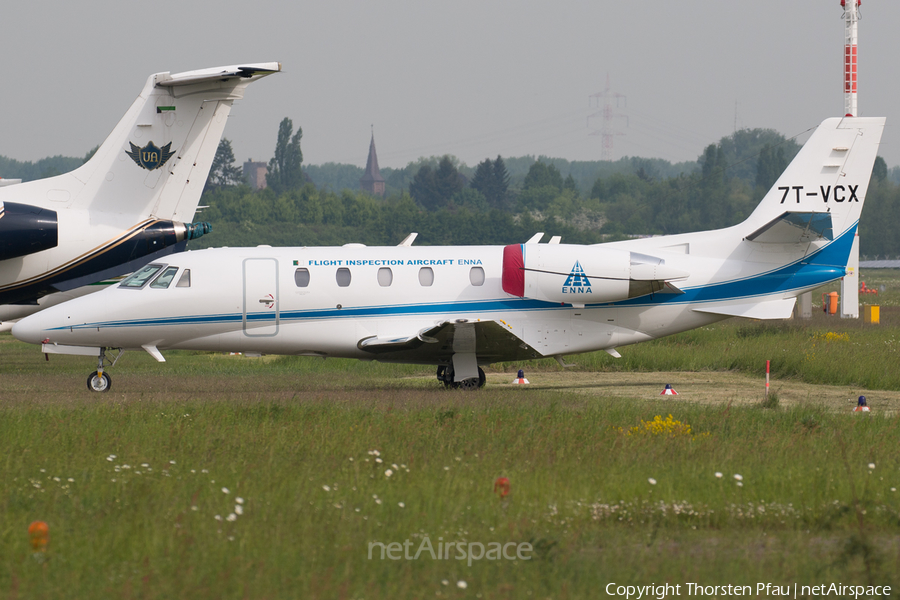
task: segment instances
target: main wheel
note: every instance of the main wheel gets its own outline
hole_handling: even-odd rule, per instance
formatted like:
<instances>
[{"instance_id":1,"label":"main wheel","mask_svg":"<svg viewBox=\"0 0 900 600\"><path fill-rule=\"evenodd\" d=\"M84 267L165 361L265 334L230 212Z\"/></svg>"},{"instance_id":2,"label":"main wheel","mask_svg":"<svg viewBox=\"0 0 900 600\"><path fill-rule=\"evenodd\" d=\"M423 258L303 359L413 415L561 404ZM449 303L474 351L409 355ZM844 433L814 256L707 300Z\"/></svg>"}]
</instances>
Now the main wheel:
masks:
<instances>
[{"instance_id":1,"label":"main wheel","mask_svg":"<svg viewBox=\"0 0 900 600\"><path fill-rule=\"evenodd\" d=\"M455 388L459 386L453 380L454 372L452 366L439 365L437 368L437 379L447 388Z\"/></svg>"},{"instance_id":2,"label":"main wheel","mask_svg":"<svg viewBox=\"0 0 900 600\"><path fill-rule=\"evenodd\" d=\"M101 374L97 371L95 371L87 378L87 387L90 391L97 392L108 392L111 387L111 377L105 372Z\"/></svg>"},{"instance_id":3,"label":"main wheel","mask_svg":"<svg viewBox=\"0 0 900 600\"><path fill-rule=\"evenodd\" d=\"M465 391L473 391L479 389L479 378L476 377L463 380L457 383L458 388Z\"/></svg>"}]
</instances>

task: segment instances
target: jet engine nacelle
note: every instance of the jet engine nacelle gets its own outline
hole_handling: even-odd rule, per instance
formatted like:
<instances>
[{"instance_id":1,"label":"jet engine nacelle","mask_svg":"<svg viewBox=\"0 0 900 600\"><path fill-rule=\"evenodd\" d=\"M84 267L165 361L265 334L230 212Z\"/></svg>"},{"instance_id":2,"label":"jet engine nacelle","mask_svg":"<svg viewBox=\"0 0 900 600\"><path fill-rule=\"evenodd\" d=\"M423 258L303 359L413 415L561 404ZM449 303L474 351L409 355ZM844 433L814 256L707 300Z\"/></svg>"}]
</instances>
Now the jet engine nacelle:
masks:
<instances>
[{"instance_id":1,"label":"jet engine nacelle","mask_svg":"<svg viewBox=\"0 0 900 600\"><path fill-rule=\"evenodd\" d=\"M591 303L613 302L661 291L678 292L676 288L666 285L667 281L686 278L688 274L665 265L664 260L619 249L592 246L553 244L517 244L504 247L502 282L503 290L510 294L531 299L580 305Z\"/></svg>"},{"instance_id":2,"label":"jet engine nacelle","mask_svg":"<svg viewBox=\"0 0 900 600\"><path fill-rule=\"evenodd\" d=\"M58 217L56 212L51 210L20 203L6 202L0 204L0 260L15 258L49 249L58 246Z\"/></svg>"}]
</instances>

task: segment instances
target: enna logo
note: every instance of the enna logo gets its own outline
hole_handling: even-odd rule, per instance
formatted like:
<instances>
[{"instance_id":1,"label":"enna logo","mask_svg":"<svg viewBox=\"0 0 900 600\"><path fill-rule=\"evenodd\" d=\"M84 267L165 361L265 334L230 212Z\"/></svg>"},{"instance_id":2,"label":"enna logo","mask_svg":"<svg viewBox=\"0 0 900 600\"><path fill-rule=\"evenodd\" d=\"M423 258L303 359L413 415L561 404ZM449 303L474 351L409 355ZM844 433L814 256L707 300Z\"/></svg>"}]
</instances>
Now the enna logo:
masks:
<instances>
[{"instance_id":1,"label":"enna logo","mask_svg":"<svg viewBox=\"0 0 900 600\"><path fill-rule=\"evenodd\" d=\"M583 269L577 260L566 280L562 289L562 293L587 294L592 293L591 284Z\"/></svg>"},{"instance_id":2,"label":"enna logo","mask_svg":"<svg viewBox=\"0 0 900 600\"><path fill-rule=\"evenodd\" d=\"M170 150L171 142L160 148L155 146L151 140L147 145L141 148L130 142L131 151L126 151L126 154L133 159L138 166L151 171L163 166L175 152Z\"/></svg>"}]
</instances>

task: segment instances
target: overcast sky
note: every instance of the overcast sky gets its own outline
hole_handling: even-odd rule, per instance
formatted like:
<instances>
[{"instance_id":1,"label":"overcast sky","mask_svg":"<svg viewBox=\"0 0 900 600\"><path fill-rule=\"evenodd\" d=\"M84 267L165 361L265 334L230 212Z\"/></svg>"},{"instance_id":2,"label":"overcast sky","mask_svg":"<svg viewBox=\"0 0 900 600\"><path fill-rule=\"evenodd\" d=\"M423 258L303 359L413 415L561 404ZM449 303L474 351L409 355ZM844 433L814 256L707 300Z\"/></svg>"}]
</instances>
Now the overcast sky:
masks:
<instances>
[{"instance_id":1,"label":"overcast sky","mask_svg":"<svg viewBox=\"0 0 900 600\"><path fill-rule=\"evenodd\" d=\"M225 131L239 160L268 160L273 153L279 121L286 116L303 128L304 163L344 162L364 166L372 125L381 166L401 167L421 156L453 154L472 167L486 157L540 154L574 160L601 159L600 118L589 119L589 97L604 90L608 76L612 91L620 95L612 156L658 157L671 161L695 160L705 147L739 128L771 128L791 137L843 112L842 77L843 22L840 0L741 2L736 0L522 1L498 0L327 2L254 0L206 2L190 0L51 0L4 3L0 53L4 58L4 92L0 101L0 155L24 161L52 155L82 156L105 138L153 72L175 72L247 62L281 61L284 71L253 84L235 105ZM891 166L900 165L900 72L900 1L865 0L860 25L859 114L889 118L880 153Z\"/></svg>"}]
</instances>

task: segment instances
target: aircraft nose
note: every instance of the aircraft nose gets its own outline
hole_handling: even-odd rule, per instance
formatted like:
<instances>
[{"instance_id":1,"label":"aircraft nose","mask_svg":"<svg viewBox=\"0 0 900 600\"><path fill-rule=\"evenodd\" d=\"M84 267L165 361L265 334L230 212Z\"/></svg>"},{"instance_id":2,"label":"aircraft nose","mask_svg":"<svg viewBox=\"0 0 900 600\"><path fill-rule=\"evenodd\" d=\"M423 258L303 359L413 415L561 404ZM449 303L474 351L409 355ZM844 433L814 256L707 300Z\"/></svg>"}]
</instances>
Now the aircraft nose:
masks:
<instances>
[{"instance_id":1,"label":"aircraft nose","mask_svg":"<svg viewBox=\"0 0 900 600\"><path fill-rule=\"evenodd\" d=\"M37 314L26 317L14 324L11 331L13 336L21 341L29 343L38 344L42 343L47 336L47 332L43 329L41 314Z\"/></svg>"}]
</instances>

